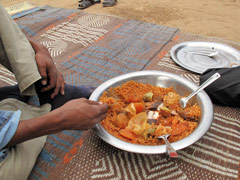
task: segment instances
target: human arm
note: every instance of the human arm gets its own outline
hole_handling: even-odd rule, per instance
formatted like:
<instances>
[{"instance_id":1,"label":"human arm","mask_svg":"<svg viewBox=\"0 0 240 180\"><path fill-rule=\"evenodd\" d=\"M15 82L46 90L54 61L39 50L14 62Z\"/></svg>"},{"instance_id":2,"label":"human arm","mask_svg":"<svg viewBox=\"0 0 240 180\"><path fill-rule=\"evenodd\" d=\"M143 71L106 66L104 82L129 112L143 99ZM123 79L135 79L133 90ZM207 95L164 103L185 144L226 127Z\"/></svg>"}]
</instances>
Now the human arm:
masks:
<instances>
[{"instance_id":1,"label":"human arm","mask_svg":"<svg viewBox=\"0 0 240 180\"><path fill-rule=\"evenodd\" d=\"M76 99L68 102L59 108L44 115L39 117L27 120L20 121L17 129L15 134L11 140L6 147L10 147L16 144L41 136L50 134L57 133L63 130L86 130L92 128L95 124L99 122L106 117L108 108L106 104L100 104L97 102L82 98L80 99Z\"/></svg>"},{"instance_id":2,"label":"human arm","mask_svg":"<svg viewBox=\"0 0 240 180\"><path fill-rule=\"evenodd\" d=\"M59 92L63 95L64 95L64 79L62 75L57 69L53 61L51 56L48 51L48 49L41 44L29 39L29 41L33 48L35 52L35 57L39 72L42 78L41 80L42 84L42 85L46 86L40 91L44 92L49 91L49 90L54 88L54 90L52 94L51 95L52 100Z\"/></svg>"}]
</instances>

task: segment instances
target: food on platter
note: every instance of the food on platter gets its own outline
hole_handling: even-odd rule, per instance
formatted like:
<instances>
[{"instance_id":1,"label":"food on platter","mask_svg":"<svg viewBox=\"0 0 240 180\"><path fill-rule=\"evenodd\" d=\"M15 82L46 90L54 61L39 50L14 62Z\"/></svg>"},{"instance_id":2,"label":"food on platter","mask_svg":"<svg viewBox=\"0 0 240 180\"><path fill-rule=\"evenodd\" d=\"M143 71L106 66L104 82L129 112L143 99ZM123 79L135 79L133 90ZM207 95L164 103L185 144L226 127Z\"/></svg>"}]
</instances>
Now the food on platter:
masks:
<instances>
[{"instance_id":1,"label":"food on platter","mask_svg":"<svg viewBox=\"0 0 240 180\"><path fill-rule=\"evenodd\" d=\"M181 97L172 87L165 88L149 84L145 84L131 80L121 85L122 86L112 87L103 93L99 100L100 101L109 105L108 116L100 123L106 131L116 137L124 141L131 143L145 145L160 145L165 143L156 137L166 134L172 135L167 139L171 142L175 142L184 138L191 134L198 125L201 114L201 109L197 104L189 105L184 109L180 108L179 101Z\"/></svg>"}]
</instances>

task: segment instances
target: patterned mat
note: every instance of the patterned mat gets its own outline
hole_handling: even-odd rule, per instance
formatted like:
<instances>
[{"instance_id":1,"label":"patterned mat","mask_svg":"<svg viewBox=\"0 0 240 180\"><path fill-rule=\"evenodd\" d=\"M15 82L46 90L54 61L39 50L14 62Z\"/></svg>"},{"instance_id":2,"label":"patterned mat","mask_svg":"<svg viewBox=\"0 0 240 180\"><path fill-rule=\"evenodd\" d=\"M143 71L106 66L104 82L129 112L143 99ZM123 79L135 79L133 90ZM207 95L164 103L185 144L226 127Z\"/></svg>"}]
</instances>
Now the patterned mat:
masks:
<instances>
[{"instance_id":1,"label":"patterned mat","mask_svg":"<svg viewBox=\"0 0 240 180\"><path fill-rule=\"evenodd\" d=\"M180 67L171 60L169 50L174 44L185 41L212 41L226 43L240 50L240 45L216 39L181 33L177 29L173 28L110 16L88 14L82 11L74 10L59 9L45 6L43 10L38 11L16 20L18 24L25 34L47 47L57 66L62 72L66 81L70 84L79 85L92 85L96 86L109 79L118 75L138 70L148 69L165 71L178 74L198 84L200 76ZM238 179L240 170L240 120L240 109L214 106L215 111L213 124L207 134L196 143L184 149L179 151L180 159L168 159L165 154L157 155L147 155L131 153L120 150L104 142L90 130L85 132L75 131L65 131L61 133L48 136L47 142L37 161L29 179L38 180L42 179L59 180L100 179L105 180L109 179L122 180L188 179L193 180L198 179ZM14 78L10 73L1 67L0 72L0 86L15 83Z\"/></svg>"},{"instance_id":2,"label":"patterned mat","mask_svg":"<svg viewBox=\"0 0 240 180\"><path fill-rule=\"evenodd\" d=\"M30 2L28 1L24 1L26 2L22 2L11 6L5 8L10 15L12 15L12 16L14 19L19 17L25 16L23 15L31 14L27 12L34 12L29 10L36 8L38 8ZM21 13L21 16L20 15Z\"/></svg>"},{"instance_id":3,"label":"patterned mat","mask_svg":"<svg viewBox=\"0 0 240 180\"><path fill-rule=\"evenodd\" d=\"M180 156L179 160L175 165L184 172L187 178L186 179L240 179L240 108L233 108L218 106L214 105L214 119L210 130L199 141L185 149L179 151ZM178 33L168 45L156 56L146 68L148 70L156 70L169 72L177 74L190 80L199 85L199 79L200 75L191 72L179 66L171 59L169 51L172 46L179 43L187 41L200 41L215 42L227 44L240 50L240 44L219 39L188 34L189 33Z\"/></svg>"}]
</instances>

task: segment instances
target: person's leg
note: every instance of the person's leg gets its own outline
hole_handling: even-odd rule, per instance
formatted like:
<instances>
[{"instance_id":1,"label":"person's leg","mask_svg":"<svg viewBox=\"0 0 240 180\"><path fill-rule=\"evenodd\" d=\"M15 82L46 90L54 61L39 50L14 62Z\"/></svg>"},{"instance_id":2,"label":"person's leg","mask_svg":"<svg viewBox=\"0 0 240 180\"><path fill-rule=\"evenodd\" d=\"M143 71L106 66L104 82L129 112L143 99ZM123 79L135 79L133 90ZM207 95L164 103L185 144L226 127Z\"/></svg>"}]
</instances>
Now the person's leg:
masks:
<instances>
[{"instance_id":1,"label":"person's leg","mask_svg":"<svg viewBox=\"0 0 240 180\"><path fill-rule=\"evenodd\" d=\"M35 164L39 154L41 151L46 141L46 136L41 136L43 137L36 138L29 141L27 141L16 146L11 148L7 153L8 153L6 159L0 162L0 174L1 180L17 180L15 179L27 180L30 173L31 173L32 169Z\"/></svg>"},{"instance_id":2,"label":"person's leg","mask_svg":"<svg viewBox=\"0 0 240 180\"><path fill-rule=\"evenodd\" d=\"M1 101L5 99L10 98L18 99L18 100L26 103L27 101L28 103L29 97L30 96L25 96L21 95L18 85L12 85L14 86L9 86L1 87L0 90L0 101Z\"/></svg>"},{"instance_id":3,"label":"person's leg","mask_svg":"<svg viewBox=\"0 0 240 180\"><path fill-rule=\"evenodd\" d=\"M68 85L67 83L65 86L65 91L64 89L65 94L63 95L59 94L53 99L50 98L50 94L51 95L53 90L51 90L47 92L41 92L41 90L43 87L43 86L40 81L37 81L35 84L37 92L39 98L40 104L41 105L48 103L52 105L52 109L50 110L53 110L61 106L67 102L73 99L82 98L86 98L88 99L95 88L96 87L80 86Z\"/></svg>"},{"instance_id":4,"label":"person's leg","mask_svg":"<svg viewBox=\"0 0 240 180\"><path fill-rule=\"evenodd\" d=\"M6 155L4 159L0 161L0 180L10 180L21 179L26 180L28 177L40 153L43 148L46 141L46 135L41 137L37 138L21 143L6 150L4 153ZM1 110L13 111L20 110L21 114L20 121L31 119L45 114L50 111L50 105L46 104L40 107L34 107L16 99L12 99L8 98L0 101Z\"/></svg>"},{"instance_id":5,"label":"person's leg","mask_svg":"<svg viewBox=\"0 0 240 180\"><path fill-rule=\"evenodd\" d=\"M86 98L88 99L93 91L93 88L85 86L81 86L65 85L65 92L64 96L59 94L56 98L55 97L52 103L52 110L57 108L61 106L67 102L74 99L82 98Z\"/></svg>"}]
</instances>

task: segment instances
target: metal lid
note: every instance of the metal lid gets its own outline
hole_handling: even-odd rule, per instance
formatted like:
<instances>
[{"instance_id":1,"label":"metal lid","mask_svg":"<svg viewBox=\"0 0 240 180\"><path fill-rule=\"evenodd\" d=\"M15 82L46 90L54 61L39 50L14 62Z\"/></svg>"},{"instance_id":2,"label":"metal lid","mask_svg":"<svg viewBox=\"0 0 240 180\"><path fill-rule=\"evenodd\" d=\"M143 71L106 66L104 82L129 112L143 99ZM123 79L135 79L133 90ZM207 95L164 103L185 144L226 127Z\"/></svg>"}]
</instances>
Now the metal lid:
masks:
<instances>
[{"instance_id":1,"label":"metal lid","mask_svg":"<svg viewBox=\"0 0 240 180\"><path fill-rule=\"evenodd\" d=\"M240 65L240 51L230 46L223 44L212 42L183 42L172 47L171 52L171 56L174 61L179 65L189 70L200 74L207 70L208 69L214 68L231 67L235 67Z\"/></svg>"}]
</instances>

